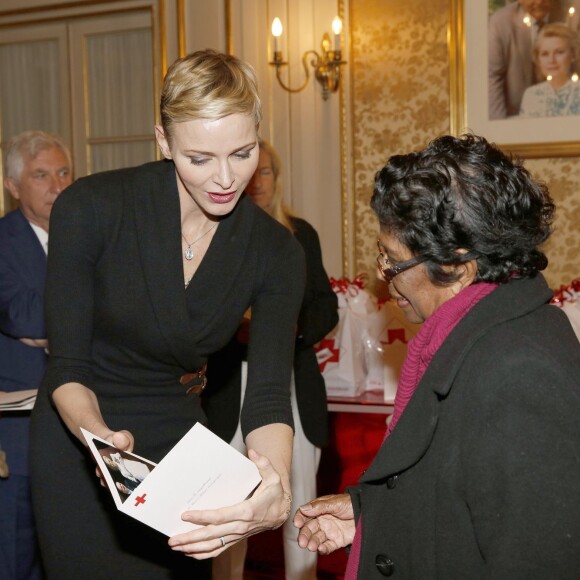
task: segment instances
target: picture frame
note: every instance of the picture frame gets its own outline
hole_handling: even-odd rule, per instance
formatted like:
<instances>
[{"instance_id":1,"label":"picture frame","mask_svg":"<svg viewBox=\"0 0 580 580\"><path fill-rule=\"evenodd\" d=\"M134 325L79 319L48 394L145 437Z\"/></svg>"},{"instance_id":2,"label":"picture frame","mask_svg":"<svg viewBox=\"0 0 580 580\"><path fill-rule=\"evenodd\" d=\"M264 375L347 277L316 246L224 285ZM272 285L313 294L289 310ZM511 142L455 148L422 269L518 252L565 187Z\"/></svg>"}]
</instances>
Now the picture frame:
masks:
<instances>
[{"instance_id":1,"label":"picture frame","mask_svg":"<svg viewBox=\"0 0 580 580\"><path fill-rule=\"evenodd\" d=\"M488 36L487 32L488 0L450 0L448 43L450 71L450 132L455 135L471 132L478 134L495 143L503 150L522 158L580 157L580 116L569 116L534 118L511 117L506 119L490 120L488 100Z\"/></svg>"}]
</instances>

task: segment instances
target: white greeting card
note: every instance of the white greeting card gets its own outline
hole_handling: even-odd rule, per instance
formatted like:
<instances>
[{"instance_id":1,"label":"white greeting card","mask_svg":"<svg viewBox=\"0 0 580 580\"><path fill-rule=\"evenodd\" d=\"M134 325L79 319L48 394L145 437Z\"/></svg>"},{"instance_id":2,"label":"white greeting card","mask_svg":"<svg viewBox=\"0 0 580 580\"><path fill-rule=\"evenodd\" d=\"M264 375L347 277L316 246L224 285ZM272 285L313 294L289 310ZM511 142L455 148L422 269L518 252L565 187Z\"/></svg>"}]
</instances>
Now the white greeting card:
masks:
<instances>
[{"instance_id":1,"label":"white greeting card","mask_svg":"<svg viewBox=\"0 0 580 580\"><path fill-rule=\"evenodd\" d=\"M189 510L216 509L239 503L249 496L261 481L257 467L250 460L199 423L196 423L158 464L152 462L133 453L121 451L88 431L81 429L93 455L101 470L118 509L128 515L169 536L193 530L201 527L181 520L181 514Z\"/></svg>"}]
</instances>

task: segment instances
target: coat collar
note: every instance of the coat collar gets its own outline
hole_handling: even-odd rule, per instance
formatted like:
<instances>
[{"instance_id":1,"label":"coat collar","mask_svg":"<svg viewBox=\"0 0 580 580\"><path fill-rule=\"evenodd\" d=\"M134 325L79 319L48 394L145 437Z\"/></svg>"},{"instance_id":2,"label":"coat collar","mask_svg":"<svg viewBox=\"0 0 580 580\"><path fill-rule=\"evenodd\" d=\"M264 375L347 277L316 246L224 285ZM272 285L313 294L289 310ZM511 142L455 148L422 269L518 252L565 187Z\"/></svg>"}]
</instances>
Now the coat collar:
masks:
<instances>
[{"instance_id":1,"label":"coat collar","mask_svg":"<svg viewBox=\"0 0 580 580\"><path fill-rule=\"evenodd\" d=\"M13 254L15 259L26 272L27 276L30 280L41 280L43 283L46 276L46 266L47 262L45 252L39 240L30 224L19 208L9 214L3 219L8 220L8 231L10 236L13 241Z\"/></svg>"},{"instance_id":2,"label":"coat collar","mask_svg":"<svg viewBox=\"0 0 580 580\"><path fill-rule=\"evenodd\" d=\"M408 405L388 439L383 443L371 465L359 481L364 482L375 481L400 472L417 462L426 451L433 437L439 416L440 401L448 395L454 380L466 357L475 343L493 327L504 322L524 315L536 309L550 300L552 293L542 275L532 279L514 280L502 285L476 305L458 324L433 358Z\"/></svg>"}]
</instances>

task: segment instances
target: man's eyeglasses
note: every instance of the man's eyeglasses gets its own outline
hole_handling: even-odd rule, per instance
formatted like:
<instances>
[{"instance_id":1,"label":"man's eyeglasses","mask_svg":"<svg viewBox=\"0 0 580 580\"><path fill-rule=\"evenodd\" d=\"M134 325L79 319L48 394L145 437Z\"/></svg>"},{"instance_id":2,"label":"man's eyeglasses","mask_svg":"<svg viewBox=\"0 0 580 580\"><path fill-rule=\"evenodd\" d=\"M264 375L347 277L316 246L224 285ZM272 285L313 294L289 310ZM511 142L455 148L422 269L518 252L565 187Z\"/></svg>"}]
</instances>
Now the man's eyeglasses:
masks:
<instances>
[{"instance_id":1,"label":"man's eyeglasses","mask_svg":"<svg viewBox=\"0 0 580 580\"><path fill-rule=\"evenodd\" d=\"M382 275L387 282L391 282L392 279L399 274L415 266L428 260L428 258L424 256L418 256L405 261L390 265L390 260L384 256L380 243L380 240L377 240L377 245L379 253L377 257L377 264Z\"/></svg>"}]
</instances>

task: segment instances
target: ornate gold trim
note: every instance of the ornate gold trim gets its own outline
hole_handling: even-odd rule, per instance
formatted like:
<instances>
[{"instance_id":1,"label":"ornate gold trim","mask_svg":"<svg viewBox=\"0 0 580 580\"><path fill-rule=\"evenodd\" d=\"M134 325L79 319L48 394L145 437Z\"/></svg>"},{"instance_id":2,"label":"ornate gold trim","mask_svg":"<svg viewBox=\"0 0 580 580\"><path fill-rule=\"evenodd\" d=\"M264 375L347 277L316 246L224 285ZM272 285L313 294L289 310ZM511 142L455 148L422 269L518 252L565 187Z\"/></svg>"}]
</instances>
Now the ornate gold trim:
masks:
<instances>
[{"instance_id":1,"label":"ornate gold trim","mask_svg":"<svg viewBox=\"0 0 580 580\"><path fill-rule=\"evenodd\" d=\"M349 141L348 136L347 100L345 94L345 90L344 83L340 83L339 90L340 134L340 157L341 179L341 202L342 224L342 262L343 276L348 276L351 263L351 256L352 252L350 243L351 239L350 230L351 223L354 223L354 204L350 205L349 186L349 156L348 145ZM352 63L351 44L350 40L351 28L350 24L351 8L349 3L349 53L345 59L351 63L351 73L349 78L352 86ZM344 22L344 15L345 11L344 0L338 0L338 15ZM351 103L351 116L353 113Z\"/></svg>"},{"instance_id":2,"label":"ornate gold trim","mask_svg":"<svg viewBox=\"0 0 580 580\"><path fill-rule=\"evenodd\" d=\"M465 94L465 42L464 19L464 7L463 0L450 0L449 13L449 21L447 33L450 77L449 81L450 99L450 134L457 135L462 131L466 125Z\"/></svg>"},{"instance_id":3,"label":"ornate gold trim","mask_svg":"<svg viewBox=\"0 0 580 580\"><path fill-rule=\"evenodd\" d=\"M180 58L186 55L186 44L185 21L185 0L177 0L177 14L178 54L179 58Z\"/></svg>"},{"instance_id":4,"label":"ornate gold trim","mask_svg":"<svg viewBox=\"0 0 580 580\"><path fill-rule=\"evenodd\" d=\"M135 12L141 12L146 10L150 10L152 6L148 4L143 4L143 5L131 7L114 7L113 5L111 10L105 11L93 10L80 13L67 15L66 18L68 20L89 18L93 16L97 16L114 14L116 13L127 14ZM47 16L43 18L37 18L11 22L4 22L0 23L0 29L5 28L11 28L21 26L27 26L54 22L63 23L63 15L53 16ZM5 14L0 13L0 18Z\"/></svg>"},{"instance_id":5,"label":"ornate gold trim","mask_svg":"<svg viewBox=\"0 0 580 580\"><path fill-rule=\"evenodd\" d=\"M225 16L225 23L226 45L226 53L232 55L233 55L233 42L232 21L232 17L231 0L225 0L224 10Z\"/></svg>"},{"instance_id":6,"label":"ornate gold trim","mask_svg":"<svg viewBox=\"0 0 580 580\"><path fill-rule=\"evenodd\" d=\"M95 4L102 4L111 3L111 0L91 0L91 2L73 2L51 3L50 5L34 6L20 9L0 11L0 17L9 16L14 16L23 15L29 13L45 12L66 9L84 7L89 7Z\"/></svg>"},{"instance_id":7,"label":"ornate gold trim","mask_svg":"<svg viewBox=\"0 0 580 580\"><path fill-rule=\"evenodd\" d=\"M571 141L569 142L555 142L537 143L515 144L497 144L501 148L516 156L524 158L545 158L568 157L576 157L580 156L580 141Z\"/></svg>"},{"instance_id":8,"label":"ornate gold trim","mask_svg":"<svg viewBox=\"0 0 580 580\"><path fill-rule=\"evenodd\" d=\"M155 31L155 17L152 18L152 31L154 35L154 39L157 32L159 36L159 47L161 71L161 77L163 78L167 69L167 43L166 30L167 26L166 15L166 9L165 0L158 0L157 4L158 16L158 24L159 30Z\"/></svg>"},{"instance_id":9,"label":"ornate gold trim","mask_svg":"<svg viewBox=\"0 0 580 580\"><path fill-rule=\"evenodd\" d=\"M155 141L155 137L153 133L149 134L135 135L131 135L116 137L115 136L109 137L93 137L87 138L87 143L90 145L129 143L138 142Z\"/></svg>"},{"instance_id":10,"label":"ornate gold trim","mask_svg":"<svg viewBox=\"0 0 580 580\"><path fill-rule=\"evenodd\" d=\"M469 126L466 103L466 83L465 79L466 63L466 29L464 5L466 0L450 0L448 32L449 76L450 96L450 134L457 135L465 130ZM532 143L497 143L498 147L509 153L522 158L537 158L576 157L580 156L580 141L553 141L555 142Z\"/></svg>"}]
</instances>

